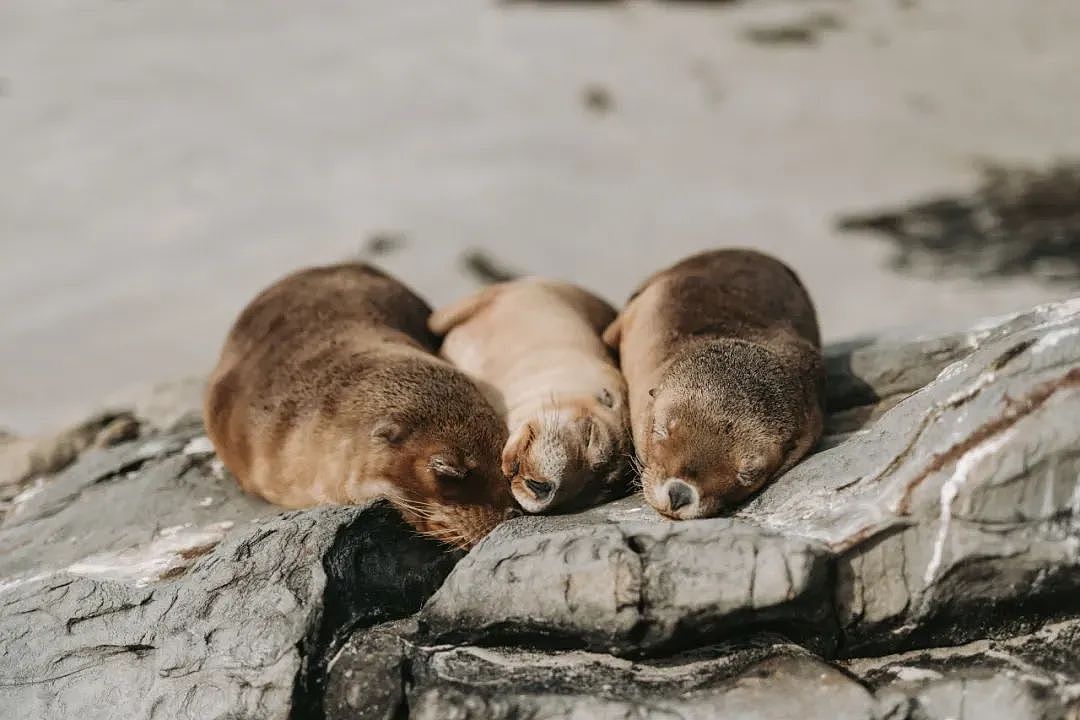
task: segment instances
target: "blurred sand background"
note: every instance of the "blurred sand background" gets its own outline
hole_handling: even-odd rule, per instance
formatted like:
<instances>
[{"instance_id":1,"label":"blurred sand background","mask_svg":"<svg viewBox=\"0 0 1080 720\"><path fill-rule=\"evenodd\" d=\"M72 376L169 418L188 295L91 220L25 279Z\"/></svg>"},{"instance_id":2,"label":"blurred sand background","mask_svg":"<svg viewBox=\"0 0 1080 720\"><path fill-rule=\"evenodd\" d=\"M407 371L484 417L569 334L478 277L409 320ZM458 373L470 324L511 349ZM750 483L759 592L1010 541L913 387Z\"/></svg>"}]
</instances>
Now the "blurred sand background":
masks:
<instances>
[{"instance_id":1,"label":"blurred sand background","mask_svg":"<svg viewBox=\"0 0 1080 720\"><path fill-rule=\"evenodd\" d=\"M56 423L120 390L210 368L232 317L255 292L281 274L304 265L372 254L372 237L381 262L437 305L475 288L479 282L460 262L463 252L478 248L511 269L569 278L619 302L646 274L693 251L719 245L749 245L773 252L797 268L814 296L829 340L894 326L942 327L1068 295L1069 288L1024 278L990 280L922 279L890 269L885 241L836 229L839 216L905 205L940 193L971 192L982 161L1045 163L1080 154L1080 3L1075 0L898 0L532 3L485 0L333 1L3 0L0 17L0 424L27 433Z\"/></svg>"}]
</instances>

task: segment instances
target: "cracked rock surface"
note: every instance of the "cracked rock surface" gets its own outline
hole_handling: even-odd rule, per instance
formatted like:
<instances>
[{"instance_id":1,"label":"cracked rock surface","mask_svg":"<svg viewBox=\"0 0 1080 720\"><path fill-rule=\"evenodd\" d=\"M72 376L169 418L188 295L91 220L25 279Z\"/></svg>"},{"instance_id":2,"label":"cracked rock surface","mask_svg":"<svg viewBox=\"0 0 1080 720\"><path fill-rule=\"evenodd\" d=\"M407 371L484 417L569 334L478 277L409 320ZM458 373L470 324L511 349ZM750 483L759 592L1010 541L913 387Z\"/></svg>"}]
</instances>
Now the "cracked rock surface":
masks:
<instances>
[{"instance_id":1,"label":"cracked rock surface","mask_svg":"<svg viewBox=\"0 0 1080 720\"><path fill-rule=\"evenodd\" d=\"M197 426L89 453L56 478L20 496L0 527L0 718L284 718L321 716L321 683L326 657L342 639L342 631L414 612L456 559L431 542L419 538L384 504L286 513L241 493L233 481L221 477Z\"/></svg>"},{"instance_id":2,"label":"cracked rock surface","mask_svg":"<svg viewBox=\"0 0 1080 720\"><path fill-rule=\"evenodd\" d=\"M572 515L518 518L504 523L463 558L418 537L384 504L286 513L242 494L215 462L198 420L184 415L167 427L139 420L138 429L96 427L69 467L43 479L20 474L18 494L7 496L0 520L0 718L130 718L527 719L868 718L891 720L1080 719L1080 299L942 335L880 338L829 347L829 432L818 451L729 517L689 522L665 521L635 495Z\"/></svg>"},{"instance_id":3,"label":"cracked rock surface","mask_svg":"<svg viewBox=\"0 0 1080 720\"><path fill-rule=\"evenodd\" d=\"M627 659L590 651L466 645L429 645L416 635L416 624L410 621L382 625L354 634L334 664L327 685L327 716L340 719L408 718L469 720L522 718L622 720L714 720L841 719L848 720L1010 720L1073 719L1080 710L1080 620L1069 620L1045 625L1036 632L995 640L982 640L956 647L938 647L889 656L830 662L777 635L758 634L660 658Z\"/></svg>"}]
</instances>

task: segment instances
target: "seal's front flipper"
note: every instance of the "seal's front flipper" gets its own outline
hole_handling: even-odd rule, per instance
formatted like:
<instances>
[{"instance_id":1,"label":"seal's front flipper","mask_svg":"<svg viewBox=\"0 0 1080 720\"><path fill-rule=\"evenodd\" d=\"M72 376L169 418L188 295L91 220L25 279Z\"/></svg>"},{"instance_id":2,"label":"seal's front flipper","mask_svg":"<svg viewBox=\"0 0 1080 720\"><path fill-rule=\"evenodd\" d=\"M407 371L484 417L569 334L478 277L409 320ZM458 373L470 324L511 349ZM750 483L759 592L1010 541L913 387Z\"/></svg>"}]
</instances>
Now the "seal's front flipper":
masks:
<instances>
[{"instance_id":1,"label":"seal's front flipper","mask_svg":"<svg viewBox=\"0 0 1080 720\"><path fill-rule=\"evenodd\" d=\"M437 335L444 336L455 327L469 319L488 305L502 289L502 284L496 284L483 289L458 301L437 310L431 315L428 321L428 328Z\"/></svg>"}]
</instances>

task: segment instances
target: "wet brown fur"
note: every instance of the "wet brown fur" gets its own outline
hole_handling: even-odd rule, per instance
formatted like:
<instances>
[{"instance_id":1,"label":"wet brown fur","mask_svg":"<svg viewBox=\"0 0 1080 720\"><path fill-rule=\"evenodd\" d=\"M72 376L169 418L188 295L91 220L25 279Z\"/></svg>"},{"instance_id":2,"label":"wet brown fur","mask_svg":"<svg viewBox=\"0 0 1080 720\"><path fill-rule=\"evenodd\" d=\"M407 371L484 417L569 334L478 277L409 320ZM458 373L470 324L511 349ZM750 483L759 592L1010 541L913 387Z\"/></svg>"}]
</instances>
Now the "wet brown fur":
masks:
<instances>
[{"instance_id":1,"label":"wet brown fur","mask_svg":"<svg viewBox=\"0 0 1080 720\"><path fill-rule=\"evenodd\" d=\"M822 433L823 368L818 327L812 301L794 272L773 257L749 250L718 250L693 256L649 278L605 333L605 341L620 350L622 368L629 384L632 425L646 499L664 514L679 518L711 516L733 506L797 463L814 445ZM669 478L681 479L695 489L700 502L685 512L673 513L659 488Z\"/></svg>"},{"instance_id":2,"label":"wet brown fur","mask_svg":"<svg viewBox=\"0 0 1080 720\"><path fill-rule=\"evenodd\" d=\"M434 355L438 342L426 327L431 308L399 281L368 265L350 263L304 270L285 277L258 295L242 312L230 332L205 395L204 414L207 431L222 461L246 490L282 506L294 508L330 503L357 504L378 496L389 497L420 531L462 547L473 543L502 519L511 502L498 462L507 434L496 412L467 377Z\"/></svg>"}]
</instances>

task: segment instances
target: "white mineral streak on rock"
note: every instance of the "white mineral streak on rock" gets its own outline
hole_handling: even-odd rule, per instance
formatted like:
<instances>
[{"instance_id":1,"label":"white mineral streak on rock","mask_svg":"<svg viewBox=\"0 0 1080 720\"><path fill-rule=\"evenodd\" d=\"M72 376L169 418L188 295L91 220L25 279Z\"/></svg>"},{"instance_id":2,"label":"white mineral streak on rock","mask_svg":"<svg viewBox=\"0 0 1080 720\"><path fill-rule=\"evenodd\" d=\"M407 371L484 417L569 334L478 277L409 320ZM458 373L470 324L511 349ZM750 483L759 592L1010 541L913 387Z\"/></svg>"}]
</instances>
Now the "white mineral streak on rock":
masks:
<instances>
[{"instance_id":1,"label":"white mineral streak on rock","mask_svg":"<svg viewBox=\"0 0 1080 720\"><path fill-rule=\"evenodd\" d=\"M207 553L222 540L227 532L234 524L230 521L223 521L200 528L191 529L190 524L161 530L157 537L146 545L118 551L95 554L73 564L66 569L69 573L89 578L110 580L142 587L172 576L188 568L199 557Z\"/></svg>"},{"instance_id":2,"label":"white mineral streak on rock","mask_svg":"<svg viewBox=\"0 0 1080 720\"><path fill-rule=\"evenodd\" d=\"M50 572L18 576L0 579L0 595L8 591L25 584L49 577L56 573Z\"/></svg>"},{"instance_id":3,"label":"white mineral streak on rock","mask_svg":"<svg viewBox=\"0 0 1080 720\"><path fill-rule=\"evenodd\" d=\"M152 440L143 444L139 449L139 454L143 457L149 458L158 455L166 450L166 445L159 440Z\"/></svg>"},{"instance_id":4,"label":"white mineral streak on rock","mask_svg":"<svg viewBox=\"0 0 1080 720\"><path fill-rule=\"evenodd\" d=\"M171 537L182 531L187 529L193 526L193 523L189 522L187 523L181 524L164 528L158 531L159 536L164 537Z\"/></svg>"},{"instance_id":5,"label":"white mineral streak on rock","mask_svg":"<svg viewBox=\"0 0 1080 720\"><path fill-rule=\"evenodd\" d=\"M942 674L933 670L923 668L907 666L895 666L890 669L899 680L909 682L935 680L942 678Z\"/></svg>"},{"instance_id":6,"label":"white mineral streak on rock","mask_svg":"<svg viewBox=\"0 0 1080 720\"><path fill-rule=\"evenodd\" d=\"M997 373L992 370L983 373L977 378L975 382L965 388L954 393L944 402L946 406L956 405L972 397L997 379Z\"/></svg>"},{"instance_id":7,"label":"white mineral streak on rock","mask_svg":"<svg viewBox=\"0 0 1080 720\"><path fill-rule=\"evenodd\" d=\"M1015 427L989 438L968 451L956 462L953 474L941 487L940 496L940 505L939 528L931 559L927 566L924 576L924 580L928 585L934 580L942 562L945 543L947 539L952 513L953 502L973 471L986 459L995 455L1016 435Z\"/></svg>"},{"instance_id":8,"label":"white mineral streak on rock","mask_svg":"<svg viewBox=\"0 0 1080 720\"><path fill-rule=\"evenodd\" d=\"M985 656L1000 659L1024 673L1024 678L1036 684L1045 685L1051 685L1055 684L1055 680L1051 677L1042 669L1008 652L991 648L985 651Z\"/></svg>"},{"instance_id":9,"label":"white mineral streak on rock","mask_svg":"<svg viewBox=\"0 0 1080 720\"><path fill-rule=\"evenodd\" d=\"M1074 519L1080 520L1080 474L1075 479L1074 491L1070 501L1070 507L1071 513Z\"/></svg>"},{"instance_id":10,"label":"white mineral streak on rock","mask_svg":"<svg viewBox=\"0 0 1080 720\"><path fill-rule=\"evenodd\" d=\"M1055 346L1062 340L1077 335L1080 331L1080 327L1073 326L1061 328L1051 331L1042 336L1031 348L1031 352L1043 352Z\"/></svg>"},{"instance_id":11,"label":"white mineral streak on rock","mask_svg":"<svg viewBox=\"0 0 1080 720\"><path fill-rule=\"evenodd\" d=\"M34 480L33 484L22 491L11 500L12 505L17 506L37 495L44 489L45 483L45 478L39 477Z\"/></svg>"},{"instance_id":12,"label":"white mineral streak on rock","mask_svg":"<svg viewBox=\"0 0 1080 720\"><path fill-rule=\"evenodd\" d=\"M1050 316L1055 320L1065 320L1073 318L1080 314L1080 296L1057 302L1044 303L1035 307L1031 312L1038 313L1044 313Z\"/></svg>"},{"instance_id":13,"label":"white mineral streak on rock","mask_svg":"<svg viewBox=\"0 0 1080 720\"><path fill-rule=\"evenodd\" d=\"M968 332L969 336L973 342L978 342L985 338L990 332L1004 324L1017 318L1024 314L1024 311L1015 312L991 316L982 318L976 321L969 327ZM1046 305L1036 307L1033 311L1042 308L1049 307Z\"/></svg>"},{"instance_id":14,"label":"white mineral streak on rock","mask_svg":"<svg viewBox=\"0 0 1080 720\"><path fill-rule=\"evenodd\" d=\"M183 453L188 456L197 455L209 455L214 453L214 449L212 443L208 437L204 435L192 439L187 443L183 449Z\"/></svg>"},{"instance_id":15,"label":"white mineral streak on rock","mask_svg":"<svg viewBox=\"0 0 1080 720\"><path fill-rule=\"evenodd\" d=\"M953 362L944 367L930 384L946 380L960 373L966 366L966 359L962 359Z\"/></svg>"}]
</instances>

